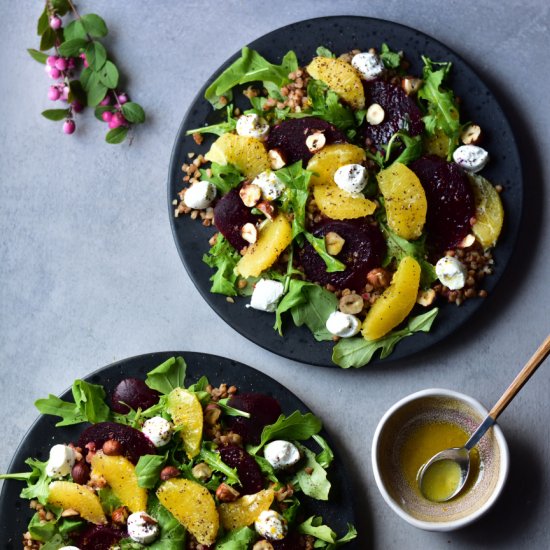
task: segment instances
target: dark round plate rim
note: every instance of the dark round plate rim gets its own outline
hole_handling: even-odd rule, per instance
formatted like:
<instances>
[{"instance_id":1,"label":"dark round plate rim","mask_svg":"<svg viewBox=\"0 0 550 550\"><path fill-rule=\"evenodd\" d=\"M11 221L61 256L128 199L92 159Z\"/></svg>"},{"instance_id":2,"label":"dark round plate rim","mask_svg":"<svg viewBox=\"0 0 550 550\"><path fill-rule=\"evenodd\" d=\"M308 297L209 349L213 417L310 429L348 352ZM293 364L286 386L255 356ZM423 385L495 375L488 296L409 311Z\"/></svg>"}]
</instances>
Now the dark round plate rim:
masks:
<instances>
[{"instance_id":1,"label":"dark round plate rim","mask_svg":"<svg viewBox=\"0 0 550 550\"><path fill-rule=\"evenodd\" d=\"M423 32L403 24L383 19L351 15L337 15L308 19L292 23L269 32L246 45L251 48L258 49L258 44L268 41L277 35L287 33L299 26L308 26L313 29L317 23L353 21L370 25L387 25L394 30L420 37L436 48L448 52L446 60L454 57L454 71L457 63L463 66L458 69L469 71L480 88L485 91L498 117L501 128L506 134L516 172L514 193L508 197L504 194L502 198L505 203L505 227L494 252L498 262L496 271L484 282L484 287L489 293L489 298L469 300L462 305L456 314L442 322L442 310L457 307L452 304L442 304L434 326L430 333L417 333L400 342L388 358L380 359L376 353L369 366L397 361L427 350L451 335L466 323L488 301L492 299L493 292L511 259L518 239L523 212L523 171L516 139L505 113L492 90L464 58L439 40ZM195 96L179 127L171 154L168 184L168 209L172 234L182 263L198 291L212 309L231 327L244 337L270 352L289 359L320 367L336 367L331 358L333 344L329 342L316 342L307 328L294 326L290 321L287 325L285 337L276 342L265 341L272 338L257 327L257 312L246 310L247 315L254 313L255 317L251 316L242 323L218 296L209 292L210 280L194 271L198 258L187 253L184 242L179 241L177 222L183 217L175 218L172 201L182 186L179 156L183 152L183 142L189 123L193 110L199 102L207 103L203 97L206 89L214 79L240 55L240 51L230 56L207 80ZM245 298L237 297L243 311ZM378 36L379 43L384 40L382 36ZM285 51L293 48L288 44Z\"/></svg>"},{"instance_id":2,"label":"dark round plate rim","mask_svg":"<svg viewBox=\"0 0 550 550\"><path fill-rule=\"evenodd\" d=\"M164 351L133 356L117 361L98 369L82 378L87 381L105 386L109 393L117 382L127 376L141 376L172 356L182 356L187 364L187 374L186 379L195 381L205 373L213 383L230 382L247 391L256 391L271 394L279 400L284 412L288 414L294 410L299 410L304 413L313 411L290 390L275 379L260 371L239 361L208 353L180 351ZM321 433L329 443L335 455L335 459L329 471L329 478L333 484L333 492L335 499L328 504L315 502L320 514L324 512L326 521L333 524L337 521L339 530L343 530L348 521L357 527L357 517L355 509L355 498L351 483L345 473L346 469L339 450L324 428ZM0 539L6 549L19 548L20 538L25 531L31 513L25 514L22 510L31 511L26 506L27 501L18 497L22 486L20 481L3 480L0 495ZM15 452L8 468L8 473L28 470L23 461L30 457L46 460L48 448L37 449L31 442L40 432L42 439L51 439L51 435L70 435L66 441L76 440L75 435L82 431L82 425L57 428L53 426L60 418L45 415L39 415L24 435ZM71 399L71 387L58 396L63 399ZM351 550L359 547L357 542L353 541L345 547ZM216 372L223 372L224 379L215 379ZM343 507L345 519L340 518ZM29 452L28 446L36 451ZM19 537L9 540L9 536ZM56 438L58 443L62 438ZM228 375L234 378L228 379Z\"/></svg>"}]
</instances>

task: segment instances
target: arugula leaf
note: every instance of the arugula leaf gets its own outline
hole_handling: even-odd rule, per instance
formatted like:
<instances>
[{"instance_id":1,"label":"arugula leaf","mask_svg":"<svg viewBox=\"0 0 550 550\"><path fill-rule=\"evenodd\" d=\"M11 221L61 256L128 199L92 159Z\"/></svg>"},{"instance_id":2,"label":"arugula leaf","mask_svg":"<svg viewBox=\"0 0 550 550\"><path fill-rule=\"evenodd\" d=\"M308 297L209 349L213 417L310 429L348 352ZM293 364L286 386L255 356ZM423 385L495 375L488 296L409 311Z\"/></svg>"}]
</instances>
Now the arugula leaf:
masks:
<instances>
[{"instance_id":1,"label":"arugula leaf","mask_svg":"<svg viewBox=\"0 0 550 550\"><path fill-rule=\"evenodd\" d=\"M33 539L38 541L45 542L51 539L57 532L57 527L55 521L46 521L41 519L38 513L35 513L31 519L28 525L28 529Z\"/></svg>"},{"instance_id":2,"label":"arugula leaf","mask_svg":"<svg viewBox=\"0 0 550 550\"><path fill-rule=\"evenodd\" d=\"M314 452L304 446L297 444L301 453L305 458L304 466L296 472L296 479L302 492L307 495L318 500L328 500L329 493L331 485L327 478L327 472L319 463ZM307 468L310 473L305 472Z\"/></svg>"},{"instance_id":3,"label":"arugula leaf","mask_svg":"<svg viewBox=\"0 0 550 550\"><path fill-rule=\"evenodd\" d=\"M438 308L433 308L425 313L411 318L409 320L406 327L400 330L391 332L379 339L371 341L366 340L360 337L342 339L333 347L332 359L334 363L343 368L348 368L352 367L356 368L364 366L370 362L375 352L379 349L381 350L380 357L384 358L391 354L396 344L403 339L417 332L429 332L430 328L438 313Z\"/></svg>"},{"instance_id":4,"label":"arugula leaf","mask_svg":"<svg viewBox=\"0 0 550 550\"><path fill-rule=\"evenodd\" d=\"M294 216L292 226L292 239L305 231L306 209L306 204L308 197L308 190L310 178L313 173L302 168L302 162L299 161L289 166L276 171L276 176L285 184L282 209L288 212L291 207Z\"/></svg>"},{"instance_id":5,"label":"arugula leaf","mask_svg":"<svg viewBox=\"0 0 550 550\"><path fill-rule=\"evenodd\" d=\"M150 492L148 500L148 513L157 520L160 528L160 537L152 544L146 547L149 549L156 550L178 550L185 548L186 534L186 530L165 507L161 505L154 493Z\"/></svg>"},{"instance_id":6,"label":"arugula leaf","mask_svg":"<svg viewBox=\"0 0 550 550\"><path fill-rule=\"evenodd\" d=\"M55 535L55 536L40 547L40 550L57 550L63 546L67 544L64 538L59 534Z\"/></svg>"},{"instance_id":7,"label":"arugula leaf","mask_svg":"<svg viewBox=\"0 0 550 550\"><path fill-rule=\"evenodd\" d=\"M320 57L335 58L337 56L333 53L327 48L321 45L316 50L316 55Z\"/></svg>"},{"instance_id":8,"label":"arugula leaf","mask_svg":"<svg viewBox=\"0 0 550 550\"><path fill-rule=\"evenodd\" d=\"M327 469L333 461L334 457L332 450L324 438L317 434L318 435L313 435L313 439L317 442L322 449L322 452L317 455L316 458L319 463L323 468Z\"/></svg>"},{"instance_id":9,"label":"arugula leaf","mask_svg":"<svg viewBox=\"0 0 550 550\"><path fill-rule=\"evenodd\" d=\"M336 533L331 528L324 524L321 516L312 516L298 526L298 531L303 534L310 535L321 541L329 543L329 546L315 544L315 548L323 547L327 550L332 550L356 538L357 532L354 526L350 524L347 525L347 532L345 535L338 539Z\"/></svg>"},{"instance_id":10,"label":"arugula leaf","mask_svg":"<svg viewBox=\"0 0 550 550\"><path fill-rule=\"evenodd\" d=\"M321 237L316 237L312 234L306 231L304 234L307 241L311 244L318 255L322 258L325 263L327 268L326 271L330 273L331 272L337 272L344 271L347 267L341 262L327 252L326 247L325 239Z\"/></svg>"},{"instance_id":11,"label":"arugula leaf","mask_svg":"<svg viewBox=\"0 0 550 550\"><path fill-rule=\"evenodd\" d=\"M294 411L290 416L280 415L276 422L263 428L259 446L247 448L248 452L255 455L266 443L274 439L291 440L306 440L319 432L322 427L322 421L311 413L302 414L298 411Z\"/></svg>"},{"instance_id":12,"label":"arugula leaf","mask_svg":"<svg viewBox=\"0 0 550 550\"><path fill-rule=\"evenodd\" d=\"M220 399L217 404L222 410L222 411L226 416L250 418L250 413L237 409L228 405L229 397L224 399Z\"/></svg>"},{"instance_id":13,"label":"arugula leaf","mask_svg":"<svg viewBox=\"0 0 550 550\"><path fill-rule=\"evenodd\" d=\"M196 383L188 387L188 391L195 392L193 393L205 392L207 387L209 383L209 381L207 377L203 375Z\"/></svg>"},{"instance_id":14,"label":"arugula leaf","mask_svg":"<svg viewBox=\"0 0 550 550\"><path fill-rule=\"evenodd\" d=\"M111 515L114 510L122 506L122 502L120 500L115 494L113 490L108 486L98 489L98 495L102 508L106 514Z\"/></svg>"},{"instance_id":15,"label":"arugula leaf","mask_svg":"<svg viewBox=\"0 0 550 550\"><path fill-rule=\"evenodd\" d=\"M213 451L203 444L199 454L200 459L205 462L214 470L220 472L227 477L227 483L231 485L240 484L239 478L235 469L230 467L221 460L219 453Z\"/></svg>"},{"instance_id":16,"label":"arugula leaf","mask_svg":"<svg viewBox=\"0 0 550 550\"><path fill-rule=\"evenodd\" d=\"M449 137L449 144L448 161L452 158L453 151L458 146L461 127L459 118L459 109L452 91L442 88L442 84L447 77L452 67L452 62L434 62L425 56L421 56L424 63L423 74L423 83L418 93L418 98L426 102L427 114L423 118L426 130L429 135L435 135L439 130ZM436 71L436 66L440 67Z\"/></svg>"},{"instance_id":17,"label":"arugula leaf","mask_svg":"<svg viewBox=\"0 0 550 550\"><path fill-rule=\"evenodd\" d=\"M291 504L282 512L283 517L287 520L288 524L292 527L295 522L297 516L300 509L301 505L300 501L294 496L289 499L288 498L284 501L288 506L290 500Z\"/></svg>"},{"instance_id":18,"label":"arugula leaf","mask_svg":"<svg viewBox=\"0 0 550 550\"><path fill-rule=\"evenodd\" d=\"M167 455L141 455L137 464L135 470L139 487L151 489L155 486L159 479L159 475L167 460Z\"/></svg>"},{"instance_id":19,"label":"arugula leaf","mask_svg":"<svg viewBox=\"0 0 550 550\"><path fill-rule=\"evenodd\" d=\"M47 398L36 400L35 405L41 414L47 414L61 417L63 420L57 423L55 427L66 426L85 422L86 420L81 412L74 403L66 402L54 395L49 394Z\"/></svg>"},{"instance_id":20,"label":"arugula leaf","mask_svg":"<svg viewBox=\"0 0 550 550\"><path fill-rule=\"evenodd\" d=\"M397 52L393 52L387 44L383 43L381 46L381 50L379 54L380 59L382 60L386 68L394 69L399 68L401 61L401 55Z\"/></svg>"},{"instance_id":21,"label":"arugula leaf","mask_svg":"<svg viewBox=\"0 0 550 550\"><path fill-rule=\"evenodd\" d=\"M186 135L191 135L196 133L200 134L205 133L211 133L220 136L228 132L230 132L236 129L237 119L233 117L233 106L228 104L227 109L227 121L207 126L197 128L186 131Z\"/></svg>"},{"instance_id":22,"label":"arugula leaf","mask_svg":"<svg viewBox=\"0 0 550 550\"><path fill-rule=\"evenodd\" d=\"M279 88L290 82L288 75L298 69L298 62L294 52L290 51L284 56L280 65L271 64L257 52L245 46L241 52L241 57L229 66L206 90L205 97L215 108L220 108L232 99L232 88L237 85L261 80L265 86L271 84ZM222 96L226 97L226 101L219 101Z\"/></svg>"},{"instance_id":23,"label":"arugula leaf","mask_svg":"<svg viewBox=\"0 0 550 550\"><path fill-rule=\"evenodd\" d=\"M235 296L239 293L236 288L236 283L238 278L234 271L234 269L241 257L240 255L222 235L218 234L216 242L211 248L208 253L203 256L203 262L210 267L218 269L209 279L213 283L210 290L213 293L217 293L229 296Z\"/></svg>"},{"instance_id":24,"label":"arugula leaf","mask_svg":"<svg viewBox=\"0 0 550 550\"><path fill-rule=\"evenodd\" d=\"M230 164L222 165L212 162L210 167L211 175L208 175L208 171L205 169L199 169L201 176L201 180L208 181L214 184L222 196L224 195L234 188L238 186L245 178L236 167Z\"/></svg>"},{"instance_id":25,"label":"arugula leaf","mask_svg":"<svg viewBox=\"0 0 550 550\"><path fill-rule=\"evenodd\" d=\"M279 484L280 483L271 464L263 457L255 454L254 458L260 468L263 475L270 481L274 483Z\"/></svg>"},{"instance_id":26,"label":"arugula leaf","mask_svg":"<svg viewBox=\"0 0 550 550\"><path fill-rule=\"evenodd\" d=\"M399 151L399 148L403 148L396 159L391 163L398 162L406 165L409 164L420 157L423 151L422 136L421 135L410 137L406 130L400 130L392 135L387 145L384 146L386 153L384 159L384 167L388 164L391 158L392 152L396 146Z\"/></svg>"},{"instance_id":27,"label":"arugula leaf","mask_svg":"<svg viewBox=\"0 0 550 550\"><path fill-rule=\"evenodd\" d=\"M117 545L116 548L120 550L143 550L147 548L147 547L137 542L130 538L126 538L121 540L120 541Z\"/></svg>"},{"instance_id":28,"label":"arugula leaf","mask_svg":"<svg viewBox=\"0 0 550 550\"><path fill-rule=\"evenodd\" d=\"M241 550L244 548L248 548L250 543L252 543L256 538L256 532L247 526L227 532L216 544L215 550Z\"/></svg>"},{"instance_id":29,"label":"arugula leaf","mask_svg":"<svg viewBox=\"0 0 550 550\"><path fill-rule=\"evenodd\" d=\"M177 387L183 387L185 379L187 366L182 356L177 357L172 357L148 373L145 382L148 387L163 394L167 394Z\"/></svg>"},{"instance_id":30,"label":"arugula leaf","mask_svg":"<svg viewBox=\"0 0 550 550\"><path fill-rule=\"evenodd\" d=\"M27 485L20 494L21 498L32 499L36 498L42 504L46 505L49 492L49 485L51 478L47 476L46 471L47 461L42 462L32 458L29 458L24 462L31 467L31 471L27 472L10 474L0 474L0 479L10 479L26 481Z\"/></svg>"}]
</instances>

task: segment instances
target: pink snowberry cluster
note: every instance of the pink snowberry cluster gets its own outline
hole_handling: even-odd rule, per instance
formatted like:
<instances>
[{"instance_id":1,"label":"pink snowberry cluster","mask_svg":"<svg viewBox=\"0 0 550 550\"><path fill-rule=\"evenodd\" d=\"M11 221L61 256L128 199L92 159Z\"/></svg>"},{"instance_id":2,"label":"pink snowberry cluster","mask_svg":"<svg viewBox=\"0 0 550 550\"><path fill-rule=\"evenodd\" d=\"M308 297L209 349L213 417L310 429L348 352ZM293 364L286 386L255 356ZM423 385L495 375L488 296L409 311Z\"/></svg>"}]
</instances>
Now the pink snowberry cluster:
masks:
<instances>
[{"instance_id":1,"label":"pink snowberry cluster","mask_svg":"<svg viewBox=\"0 0 550 550\"><path fill-rule=\"evenodd\" d=\"M105 107L110 106L113 100L113 105L112 109L104 111L101 115L102 120L107 123L109 128L113 129L128 125L128 122L122 112L122 106L129 101L127 94L123 93L117 95L113 92L113 98L111 98L111 95L107 95L104 100L100 102L99 106Z\"/></svg>"}]
</instances>

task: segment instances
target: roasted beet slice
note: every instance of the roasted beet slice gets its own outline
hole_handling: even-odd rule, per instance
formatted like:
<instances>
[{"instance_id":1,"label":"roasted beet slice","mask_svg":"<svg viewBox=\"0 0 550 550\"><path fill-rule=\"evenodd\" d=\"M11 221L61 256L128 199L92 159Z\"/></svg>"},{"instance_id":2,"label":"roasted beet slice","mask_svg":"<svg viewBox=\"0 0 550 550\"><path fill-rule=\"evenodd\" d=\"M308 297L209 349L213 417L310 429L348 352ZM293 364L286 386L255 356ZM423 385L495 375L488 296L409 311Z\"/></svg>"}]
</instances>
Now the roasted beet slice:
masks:
<instances>
[{"instance_id":1,"label":"roasted beet slice","mask_svg":"<svg viewBox=\"0 0 550 550\"><path fill-rule=\"evenodd\" d=\"M103 525L90 525L79 533L75 540L75 544L82 550L110 550L112 546L116 544L121 540L128 537L127 531L122 529L112 527Z\"/></svg>"},{"instance_id":2,"label":"roasted beet slice","mask_svg":"<svg viewBox=\"0 0 550 550\"><path fill-rule=\"evenodd\" d=\"M421 134L424 128L421 111L412 98L406 95L402 88L384 81L374 81L365 84L366 105L379 104L384 110L384 121L377 125L372 125L365 121L364 134L365 139L370 139L379 150L383 144L387 144L394 133L403 128L408 128L409 135L414 136Z\"/></svg>"},{"instance_id":3,"label":"roasted beet slice","mask_svg":"<svg viewBox=\"0 0 550 550\"><path fill-rule=\"evenodd\" d=\"M249 223L255 224L260 218L252 213L251 209L245 206L239 195L239 187L230 191L219 200L214 208L214 218L216 227L233 247L239 251L250 244L241 237L241 230L244 224Z\"/></svg>"},{"instance_id":4,"label":"roasted beet slice","mask_svg":"<svg viewBox=\"0 0 550 550\"><path fill-rule=\"evenodd\" d=\"M302 550L306 548L306 544L300 535L296 532L290 532L284 539L280 540L270 541L271 544L274 550Z\"/></svg>"},{"instance_id":5,"label":"roasted beet slice","mask_svg":"<svg viewBox=\"0 0 550 550\"><path fill-rule=\"evenodd\" d=\"M264 394L256 393L244 393L230 397L228 404L233 407L251 414L250 418L240 417L228 417L225 424L233 431L241 436L245 443L255 444L259 444L262 430L267 425L274 423L282 412L279 404L274 398Z\"/></svg>"},{"instance_id":6,"label":"roasted beet slice","mask_svg":"<svg viewBox=\"0 0 550 550\"><path fill-rule=\"evenodd\" d=\"M129 426L111 422L101 422L88 427L81 435L78 441L78 446L84 448L89 443L95 443L95 450L100 450L105 441L112 439L117 441L121 444L123 455L130 460L133 464L137 464L140 457L147 454L156 454L156 448L153 444L143 433L136 429Z\"/></svg>"},{"instance_id":7,"label":"roasted beet slice","mask_svg":"<svg viewBox=\"0 0 550 550\"><path fill-rule=\"evenodd\" d=\"M326 264L309 243L306 243L300 251L300 260L308 279L323 285L330 284L339 289L348 289L360 292L367 282L366 278L369 271L381 265L386 253L386 243L379 228L368 223L365 218L354 220L325 220L311 229L315 237L321 237L330 232L335 232L345 240L342 251L335 257L347 266L344 271L330 273L326 271Z\"/></svg>"},{"instance_id":8,"label":"roasted beet slice","mask_svg":"<svg viewBox=\"0 0 550 550\"><path fill-rule=\"evenodd\" d=\"M461 168L453 162L449 162L437 156L432 155L419 158L409 166L417 175L425 191L428 205L426 225L428 245L437 253L441 253L458 245L471 230L471 219L475 214L475 205L473 192L466 176Z\"/></svg>"},{"instance_id":9,"label":"roasted beet slice","mask_svg":"<svg viewBox=\"0 0 550 550\"><path fill-rule=\"evenodd\" d=\"M341 131L331 124L321 119L313 117L307 117L303 118L286 120L275 126L271 130L268 137L267 144L268 149L280 149L288 165L302 159L306 164L313 155L306 145L306 140L308 136L316 132L322 132L326 140L326 144L341 143L347 142L346 136Z\"/></svg>"},{"instance_id":10,"label":"roasted beet slice","mask_svg":"<svg viewBox=\"0 0 550 550\"><path fill-rule=\"evenodd\" d=\"M129 406L136 411L140 406L143 411L158 403L160 396L158 392L148 387L143 380L132 378L128 378L121 381L116 387L111 397L111 409L120 414L127 414L130 410Z\"/></svg>"},{"instance_id":11,"label":"roasted beet slice","mask_svg":"<svg viewBox=\"0 0 550 550\"><path fill-rule=\"evenodd\" d=\"M228 445L219 449L219 452L223 462L232 468L236 468L242 487L242 494L255 494L264 488L264 479L257 463L253 457L245 450L241 447L234 445Z\"/></svg>"}]
</instances>

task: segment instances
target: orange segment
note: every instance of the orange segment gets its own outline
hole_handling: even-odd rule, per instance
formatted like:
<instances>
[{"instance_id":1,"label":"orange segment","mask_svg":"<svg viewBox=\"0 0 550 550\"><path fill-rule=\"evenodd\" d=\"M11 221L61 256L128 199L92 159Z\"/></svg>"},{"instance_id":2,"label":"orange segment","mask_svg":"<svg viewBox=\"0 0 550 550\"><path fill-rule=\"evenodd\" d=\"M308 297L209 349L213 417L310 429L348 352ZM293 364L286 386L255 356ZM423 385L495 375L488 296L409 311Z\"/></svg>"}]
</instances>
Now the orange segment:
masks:
<instances>
[{"instance_id":1,"label":"orange segment","mask_svg":"<svg viewBox=\"0 0 550 550\"><path fill-rule=\"evenodd\" d=\"M167 404L167 410L171 416L174 424L183 441L185 451L190 460L199 453L202 438L203 424L203 411L200 402L195 394L182 388L176 388L168 395Z\"/></svg>"},{"instance_id":2,"label":"orange segment","mask_svg":"<svg viewBox=\"0 0 550 550\"><path fill-rule=\"evenodd\" d=\"M308 73L314 78L322 81L326 83L328 87L338 94L341 99L355 109L363 109L365 106L365 98L364 89L359 75L350 63L340 59L321 57L315 57L307 68Z\"/></svg>"},{"instance_id":3,"label":"orange segment","mask_svg":"<svg viewBox=\"0 0 550 550\"><path fill-rule=\"evenodd\" d=\"M384 197L387 216L388 225L397 235L408 240L413 240L420 237L426 220L427 202L425 193L419 179L413 171L403 164L396 162L376 175L380 191Z\"/></svg>"},{"instance_id":4,"label":"orange segment","mask_svg":"<svg viewBox=\"0 0 550 550\"><path fill-rule=\"evenodd\" d=\"M161 484L156 493L160 502L197 540L202 545L210 546L215 542L219 527L219 518L215 502L208 489L193 481L179 478L168 480Z\"/></svg>"},{"instance_id":5,"label":"orange segment","mask_svg":"<svg viewBox=\"0 0 550 550\"><path fill-rule=\"evenodd\" d=\"M260 139L228 133L219 137L212 145L209 151L205 156L206 160L220 164L232 164L249 179L252 179L262 172L270 169L270 163L268 155L264 145Z\"/></svg>"},{"instance_id":6,"label":"orange segment","mask_svg":"<svg viewBox=\"0 0 550 550\"><path fill-rule=\"evenodd\" d=\"M477 174L467 174L474 193L474 197L476 208L476 223L472 226L472 230L477 239L485 249L495 245L502 229L504 216L504 212L501 200L499 194L494 187L488 180Z\"/></svg>"},{"instance_id":7,"label":"orange segment","mask_svg":"<svg viewBox=\"0 0 550 550\"><path fill-rule=\"evenodd\" d=\"M259 276L263 271L273 265L283 251L290 245L292 238L292 228L290 223L284 214L279 214L272 222L268 222L260 231L258 239L247 251L236 266L237 272L244 278Z\"/></svg>"},{"instance_id":8,"label":"orange segment","mask_svg":"<svg viewBox=\"0 0 550 550\"><path fill-rule=\"evenodd\" d=\"M146 510L148 493L146 489L139 487L134 465L129 460L122 456L109 456L99 452L92 457L92 472L103 476L115 494L123 504L129 508L131 512L137 512Z\"/></svg>"},{"instance_id":9,"label":"orange segment","mask_svg":"<svg viewBox=\"0 0 550 550\"><path fill-rule=\"evenodd\" d=\"M222 526L227 530L232 530L248 526L254 522L258 517L260 513L269 509L273 500L274 496L273 490L267 489L251 495L246 495L231 503L224 503L219 505L219 514Z\"/></svg>"},{"instance_id":10,"label":"orange segment","mask_svg":"<svg viewBox=\"0 0 550 550\"><path fill-rule=\"evenodd\" d=\"M401 261L393 277L391 285L386 289L380 298L376 301L368 312L362 327L362 334L366 340L375 340L385 335L404 320L415 305L419 286L421 270L419 263L413 257L405 257Z\"/></svg>"},{"instance_id":11,"label":"orange segment","mask_svg":"<svg viewBox=\"0 0 550 550\"><path fill-rule=\"evenodd\" d=\"M425 154L433 154L446 159L449 153L449 149L451 144L451 140L444 132L440 130L436 130L435 134L426 136L423 140L423 144L425 149Z\"/></svg>"},{"instance_id":12,"label":"orange segment","mask_svg":"<svg viewBox=\"0 0 550 550\"><path fill-rule=\"evenodd\" d=\"M334 175L338 168L347 164L361 164L366 158L366 154L363 148L350 144L332 144L324 147L311 158L306 168L315 173L311 177L310 181L312 185L325 184L334 184Z\"/></svg>"},{"instance_id":13,"label":"orange segment","mask_svg":"<svg viewBox=\"0 0 550 550\"><path fill-rule=\"evenodd\" d=\"M71 509L76 511L84 519L95 524L106 524L107 520L102 508L100 501L96 493L89 487L66 481L54 481L49 486L48 504L60 507L64 510Z\"/></svg>"}]
</instances>

